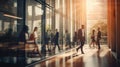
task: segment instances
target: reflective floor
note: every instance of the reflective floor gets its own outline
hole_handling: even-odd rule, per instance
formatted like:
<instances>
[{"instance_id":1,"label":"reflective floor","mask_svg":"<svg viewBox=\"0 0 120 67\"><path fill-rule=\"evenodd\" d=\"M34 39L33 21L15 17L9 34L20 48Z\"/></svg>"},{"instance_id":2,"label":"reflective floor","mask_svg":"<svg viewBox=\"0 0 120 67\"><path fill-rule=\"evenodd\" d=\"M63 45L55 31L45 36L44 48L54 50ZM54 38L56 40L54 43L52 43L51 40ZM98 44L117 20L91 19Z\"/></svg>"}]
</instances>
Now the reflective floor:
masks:
<instances>
[{"instance_id":1,"label":"reflective floor","mask_svg":"<svg viewBox=\"0 0 120 67\"><path fill-rule=\"evenodd\" d=\"M99 50L96 48L92 49L94 48L90 48L86 45L85 44L84 49L85 54L81 54L80 49L78 53L76 53L75 49L73 49L69 51L58 55L53 57L53 58L47 60L42 62L40 62L34 65L30 66L31 67L117 67L116 64L116 62L112 54L111 53L110 49L105 45L102 45L102 46L101 50Z\"/></svg>"},{"instance_id":2,"label":"reflective floor","mask_svg":"<svg viewBox=\"0 0 120 67\"><path fill-rule=\"evenodd\" d=\"M50 51L49 52L47 46L46 46L46 53L45 54L41 53L41 49L38 50L40 51L41 57L37 51L36 52L32 52L33 49L34 49L34 45L33 44L29 44L29 47L26 47L26 57L28 58L26 59L28 65L32 63L34 63L39 61L41 61L45 59L47 59L59 54L62 54L62 53L69 51L70 49L73 49L77 47L77 45L71 46L71 48L69 46L65 46L65 45L60 45L60 50L58 50L58 47L55 48L53 51L54 45L51 45L49 46L51 48L49 49ZM38 45L38 48L41 48L42 47L41 45ZM36 52L37 52L37 53Z\"/></svg>"}]
</instances>

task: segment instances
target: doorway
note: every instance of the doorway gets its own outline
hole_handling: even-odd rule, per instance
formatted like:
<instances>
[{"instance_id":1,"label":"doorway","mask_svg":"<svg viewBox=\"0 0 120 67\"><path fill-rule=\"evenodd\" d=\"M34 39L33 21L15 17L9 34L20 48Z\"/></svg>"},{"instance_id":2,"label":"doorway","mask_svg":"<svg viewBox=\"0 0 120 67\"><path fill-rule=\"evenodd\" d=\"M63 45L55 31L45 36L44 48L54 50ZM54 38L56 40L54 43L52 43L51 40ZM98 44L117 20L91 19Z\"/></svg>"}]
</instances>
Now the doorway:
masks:
<instances>
[{"instance_id":1,"label":"doorway","mask_svg":"<svg viewBox=\"0 0 120 67\"><path fill-rule=\"evenodd\" d=\"M91 32L94 28L95 32L95 36L97 32L97 28L100 27L101 29L102 35L101 44L107 44L107 0L86 0L86 15L87 29L87 42L89 45L91 37Z\"/></svg>"}]
</instances>

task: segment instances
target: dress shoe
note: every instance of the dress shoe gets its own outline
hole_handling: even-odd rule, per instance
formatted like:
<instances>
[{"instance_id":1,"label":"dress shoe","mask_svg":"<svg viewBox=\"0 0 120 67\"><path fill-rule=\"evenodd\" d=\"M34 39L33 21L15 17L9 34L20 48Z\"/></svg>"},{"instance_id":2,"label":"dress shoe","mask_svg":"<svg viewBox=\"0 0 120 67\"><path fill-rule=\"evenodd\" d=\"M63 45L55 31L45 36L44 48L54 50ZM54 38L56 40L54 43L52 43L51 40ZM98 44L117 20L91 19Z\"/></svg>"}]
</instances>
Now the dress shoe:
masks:
<instances>
[{"instance_id":1,"label":"dress shoe","mask_svg":"<svg viewBox=\"0 0 120 67\"><path fill-rule=\"evenodd\" d=\"M82 54L85 54L83 51Z\"/></svg>"}]
</instances>

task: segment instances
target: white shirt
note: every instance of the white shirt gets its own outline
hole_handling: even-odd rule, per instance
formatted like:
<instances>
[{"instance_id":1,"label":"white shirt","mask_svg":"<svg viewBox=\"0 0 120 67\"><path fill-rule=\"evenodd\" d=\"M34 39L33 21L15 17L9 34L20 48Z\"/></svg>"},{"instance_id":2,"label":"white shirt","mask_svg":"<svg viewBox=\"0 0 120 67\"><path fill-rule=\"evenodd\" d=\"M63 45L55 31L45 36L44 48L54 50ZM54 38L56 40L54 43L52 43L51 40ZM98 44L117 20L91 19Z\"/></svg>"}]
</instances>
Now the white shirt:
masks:
<instances>
[{"instance_id":1,"label":"white shirt","mask_svg":"<svg viewBox=\"0 0 120 67\"><path fill-rule=\"evenodd\" d=\"M34 33L35 38L37 38L38 37L37 32L36 30Z\"/></svg>"}]
</instances>

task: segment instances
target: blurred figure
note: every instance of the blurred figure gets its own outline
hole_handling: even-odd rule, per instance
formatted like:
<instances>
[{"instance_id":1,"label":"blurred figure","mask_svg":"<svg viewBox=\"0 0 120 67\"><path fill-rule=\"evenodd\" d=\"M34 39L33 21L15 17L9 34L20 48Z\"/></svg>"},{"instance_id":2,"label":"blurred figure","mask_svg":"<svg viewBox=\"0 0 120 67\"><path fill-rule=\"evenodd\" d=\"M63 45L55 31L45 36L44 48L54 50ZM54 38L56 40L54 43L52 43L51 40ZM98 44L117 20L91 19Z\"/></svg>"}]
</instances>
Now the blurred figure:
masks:
<instances>
[{"instance_id":1,"label":"blurred figure","mask_svg":"<svg viewBox=\"0 0 120 67\"><path fill-rule=\"evenodd\" d=\"M77 32L74 32L73 43L74 48L76 44L77 46Z\"/></svg>"},{"instance_id":2,"label":"blurred figure","mask_svg":"<svg viewBox=\"0 0 120 67\"><path fill-rule=\"evenodd\" d=\"M98 27L97 37L96 42L97 46L98 44L98 49L102 48L100 46L101 34L100 27Z\"/></svg>"},{"instance_id":3,"label":"blurred figure","mask_svg":"<svg viewBox=\"0 0 120 67\"><path fill-rule=\"evenodd\" d=\"M83 48L85 41L85 33L84 24L83 26L82 24L81 29L78 30L78 39L80 43L80 46L76 49L77 53L78 51L81 47L81 53L84 54Z\"/></svg>"},{"instance_id":4,"label":"blurred figure","mask_svg":"<svg viewBox=\"0 0 120 67\"><path fill-rule=\"evenodd\" d=\"M50 29L49 32L49 52L51 52L51 50L53 43L53 39L54 35L52 31Z\"/></svg>"},{"instance_id":5,"label":"blurred figure","mask_svg":"<svg viewBox=\"0 0 120 67\"><path fill-rule=\"evenodd\" d=\"M14 41L13 34L12 35L13 31L11 28L7 28L9 29L6 29L6 32L2 39L3 40L6 42L10 42ZM25 38L18 39L22 42L27 42L23 39ZM19 34L22 35L24 38L23 34ZM22 33L23 33L23 32L22 31Z\"/></svg>"},{"instance_id":6,"label":"blurred figure","mask_svg":"<svg viewBox=\"0 0 120 67\"><path fill-rule=\"evenodd\" d=\"M28 31L29 29L27 25L25 25L25 36L27 41L29 39L29 35Z\"/></svg>"},{"instance_id":7,"label":"blurred figure","mask_svg":"<svg viewBox=\"0 0 120 67\"><path fill-rule=\"evenodd\" d=\"M92 44L94 49L95 47L96 42L95 37L95 30L93 28L91 36L91 42L89 46L91 49L91 46Z\"/></svg>"},{"instance_id":8,"label":"blurred figure","mask_svg":"<svg viewBox=\"0 0 120 67\"><path fill-rule=\"evenodd\" d=\"M9 27L6 33L6 36L12 36L12 34L13 30L10 28Z\"/></svg>"},{"instance_id":9,"label":"blurred figure","mask_svg":"<svg viewBox=\"0 0 120 67\"><path fill-rule=\"evenodd\" d=\"M70 48L71 47L70 44L70 35L67 30L65 32L64 39L66 47Z\"/></svg>"},{"instance_id":10,"label":"blurred figure","mask_svg":"<svg viewBox=\"0 0 120 67\"><path fill-rule=\"evenodd\" d=\"M54 44L55 44L53 49L55 50L56 46L58 46L59 51L60 49L60 47L58 43L59 39L59 33L57 29L56 28L56 32L54 38Z\"/></svg>"},{"instance_id":11,"label":"blurred figure","mask_svg":"<svg viewBox=\"0 0 120 67\"><path fill-rule=\"evenodd\" d=\"M45 43L48 50L46 51L50 51L49 44L49 38L50 40L49 35L48 29L47 32L45 34Z\"/></svg>"},{"instance_id":12,"label":"blurred figure","mask_svg":"<svg viewBox=\"0 0 120 67\"><path fill-rule=\"evenodd\" d=\"M24 45L27 41L25 37L25 32L26 34L25 27L23 27L20 33L19 38L19 42L24 42Z\"/></svg>"},{"instance_id":13,"label":"blurred figure","mask_svg":"<svg viewBox=\"0 0 120 67\"><path fill-rule=\"evenodd\" d=\"M52 30L50 33L50 49L51 49L54 43L54 32Z\"/></svg>"},{"instance_id":14,"label":"blurred figure","mask_svg":"<svg viewBox=\"0 0 120 67\"><path fill-rule=\"evenodd\" d=\"M38 52L40 56L41 56L41 55L38 44L38 34L37 33L38 27L35 27L32 34L30 36L30 40L33 40L34 41L35 49L34 47L33 52Z\"/></svg>"},{"instance_id":15,"label":"blurred figure","mask_svg":"<svg viewBox=\"0 0 120 67\"><path fill-rule=\"evenodd\" d=\"M37 32L38 28L36 27L35 27L33 32L34 36L34 41L37 46L38 41L37 43L38 36Z\"/></svg>"}]
</instances>

